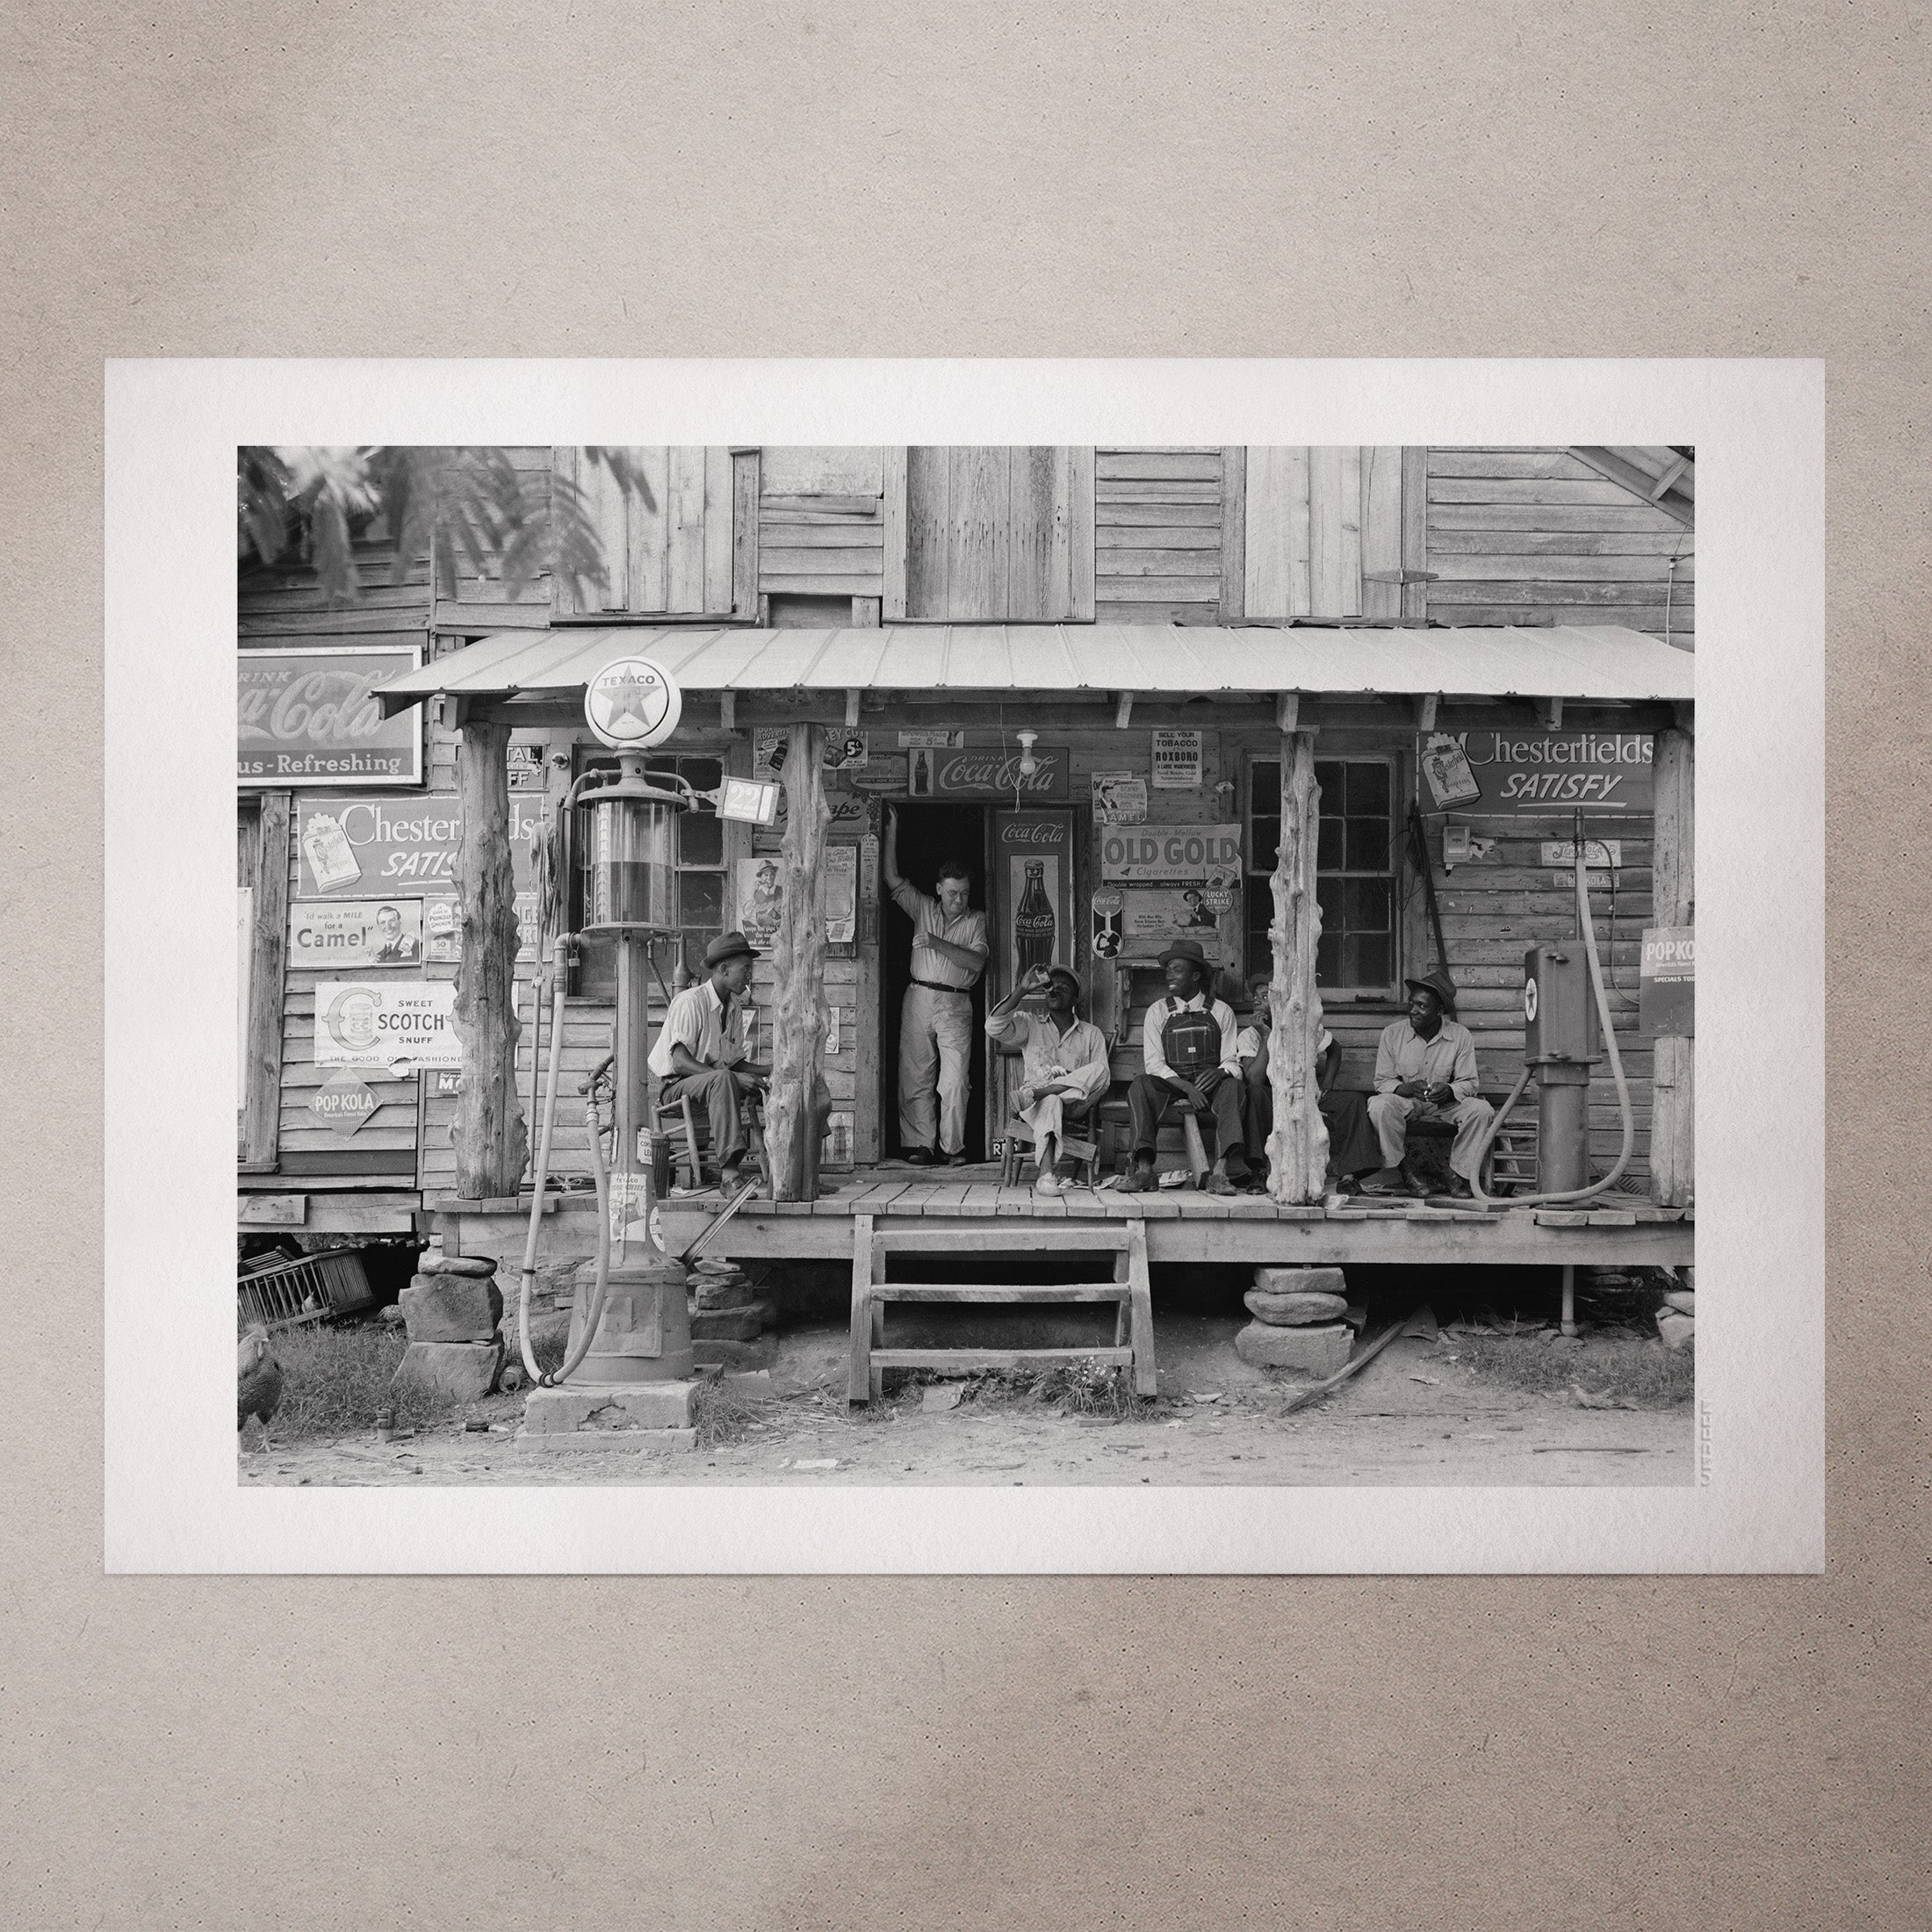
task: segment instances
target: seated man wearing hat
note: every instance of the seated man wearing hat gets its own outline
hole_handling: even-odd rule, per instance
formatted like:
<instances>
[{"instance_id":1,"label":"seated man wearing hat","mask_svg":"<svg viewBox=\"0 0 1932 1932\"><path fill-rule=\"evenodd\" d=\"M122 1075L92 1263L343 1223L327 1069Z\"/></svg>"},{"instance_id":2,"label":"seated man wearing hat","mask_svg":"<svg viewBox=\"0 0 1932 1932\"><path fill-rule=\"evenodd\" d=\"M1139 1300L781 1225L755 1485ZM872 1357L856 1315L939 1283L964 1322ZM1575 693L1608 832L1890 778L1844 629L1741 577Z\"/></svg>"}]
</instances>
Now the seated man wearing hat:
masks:
<instances>
[{"instance_id":1,"label":"seated man wearing hat","mask_svg":"<svg viewBox=\"0 0 1932 1932\"><path fill-rule=\"evenodd\" d=\"M1066 1122L1083 1121L1110 1082L1107 1040L1095 1027L1078 1018L1080 980L1069 967L1030 968L1011 992L992 1007L984 1024L987 1034L1000 1045L1018 1044L1022 1058L1022 1083L1015 1094L1016 1112L1032 1132L1038 1159L1037 1193L1059 1194L1077 1168L1063 1150ZM1014 1010L1023 997L1043 989L1048 1010L1043 1017Z\"/></svg>"},{"instance_id":2,"label":"seated man wearing hat","mask_svg":"<svg viewBox=\"0 0 1932 1932\"><path fill-rule=\"evenodd\" d=\"M1197 1115L1213 1114L1218 1142L1217 1160L1204 1186L1214 1194L1233 1194L1251 1181L1246 1160L1243 1074L1232 1009L1208 994L1211 971L1200 941L1180 938L1160 955L1169 992L1149 1007L1143 1024L1144 1072L1131 1082L1128 1090L1133 1131L1133 1169L1127 1184L1135 1192L1155 1188L1154 1151L1160 1121L1177 1099Z\"/></svg>"},{"instance_id":3,"label":"seated man wearing hat","mask_svg":"<svg viewBox=\"0 0 1932 1932\"><path fill-rule=\"evenodd\" d=\"M744 998L757 955L739 931L722 934L709 945L704 957L709 977L674 996L649 1058L650 1068L661 1080L660 1102L673 1105L687 1096L705 1103L710 1145L724 1185L732 1184L750 1146L746 1120L769 1078L769 1071L748 1061L744 1042Z\"/></svg>"},{"instance_id":4,"label":"seated man wearing hat","mask_svg":"<svg viewBox=\"0 0 1932 1932\"><path fill-rule=\"evenodd\" d=\"M1426 1190L1403 1171L1409 1122L1417 1117L1453 1122L1456 1132L1450 1157L1452 1196L1469 1196L1493 1110L1479 1095L1476 1062L1471 1033L1454 1020L1456 990L1445 971L1438 968L1423 977L1404 980L1409 997L1407 1017L1387 1027L1380 1037L1374 1080L1377 1091L1368 1102L1368 1112L1379 1135L1384 1165L1362 1184L1365 1194L1424 1193Z\"/></svg>"}]
</instances>

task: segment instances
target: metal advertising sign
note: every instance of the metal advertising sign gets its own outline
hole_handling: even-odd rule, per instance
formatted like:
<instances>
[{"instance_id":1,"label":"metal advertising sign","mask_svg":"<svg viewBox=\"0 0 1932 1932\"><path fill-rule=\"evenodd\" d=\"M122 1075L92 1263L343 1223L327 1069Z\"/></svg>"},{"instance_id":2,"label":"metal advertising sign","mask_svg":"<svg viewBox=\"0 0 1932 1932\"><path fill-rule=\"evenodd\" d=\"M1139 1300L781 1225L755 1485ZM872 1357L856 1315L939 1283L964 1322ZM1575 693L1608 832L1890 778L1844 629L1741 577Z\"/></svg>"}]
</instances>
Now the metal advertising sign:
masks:
<instances>
[{"instance_id":1,"label":"metal advertising sign","mask_svg":"<svg viewBox=\"0 0 1932 1932\"><path fill-rule=\"evenodd\" d=\"M422 720L420 704L385 719L374 694L379 687L422 665L423 650L418 645L371 645L352 648L314 646L268 651L243 650L238 655L238 784L242 788L308 786L409 786L422 782Z\"/></svg>"},{"instance_id":2,"label":"metal advertising sign","mask_svg":"<svg viewBox=\"0 0 1932 1932\"><path fill-rule=\"evenodd\" d=\"M347 980L319 982L315 990L314 1062L318 1066L355 1068L460 1066L460 1049L453 1022L455 988L453 981Z\"/></svg>"},{"instance_id":3,"label":"metal advertising sign","mask_svg":"<svg viewBox=\"0 0 1932 1932\"><path fill-rule=\"evenodd\" d=\"M1417 743L1418 795L1424 812L1455 811L1469 816L1553 817L1580 808L1590 817L1647 812L1652 809L1654 738L1648 733L1585 731L1557 732L1532 729L1430 733Z\"/></svg>"},{"instance_id":4,"label":"metal advertising sign","mask_svg":"<svg viewBox=\"0 0 1932 1932\"><path fill-rule=\"evenodd\" d=\"M1695 927L1645 929L1640 966L1640 1025L1647 1034L1694 1037Z\"/></svg>"},{"instance_id":5,"label":"metal advertising sign","mask_svg":"<svg viewBox=\"0 0 1932 1932\"><path fill-rule=\"evenodd\" d=\"M544 759L545 747L539 744L513 743L507 747L506 757L508 789L515 790L542 790L544 787Z\"/></svg>"},{"instance_id":6,"label":"metal advertising sign","mask_svg":"<svg viewBox=\"0 0 1932 1932\"><path fill-rule=\"evenodd\" d=\"M1020 773L1021 753L1016 748L979 747L962 750L915 748L910 754L907 795L914 798L995 798L1028 803L1067 800L1071 761L1069 747L1034 746L1031 755L1035 768L1030 774Z\"/></svg>"},{"instance_id":7,"label":"metal advertising sign","mask_svg":"<svg viewBox=\"0 0 1932 1932\"><path fill-rule=\"evenodd\" d=\"M1222 956L1218 920L1202 888L1191 886L1177 888L1137 888L1125 894L1125 941L1129 951L1139 955L1179 937L1200 941L1208 958L1218 961Z\"/></svg>"},{"instance_id":8,"label":"metal advertising sign","mask_svg":"<svg viewBox=\"0 0 1932 1932\"><path fill-rule=\"evenodd\" d=\"M1109 882L1144 883L1193 883L1226 887L1240 877L1242 829L1239 825L1214 825L1109 827L1100 834L1101 877Z\"/></svg>"},{"instance_id":9,"label":"metal advertising sign","mask_svg":"<svg viewBox=\"0 0 1932 1932\"><path fill-rule=\"evenodd\" d=\"M453 964L461 959L463 951L460 906L454 896L437 896L423 901L423 957L432 964ZM518 923L518 959L529 958L536 952L539 936L539 912L536 892L520 892L515 895L515 908Z\"/></svg>"},{"instance_id":10,"label":"metal advertising sign","mask_svg":"<svg viewBox=\"0 0 1932 1932\"><path fill-rule=\"evenodd\" d=\"M379 1104L371 1089L362 1079L346 1072L335 1075L313 1092L310 1105L312 1114L318 1121L344 1136L351 1135L373 1114Z\"/></svg>"},{"instance_id":11,"label":"metal advertising sign","mask_svg":"<svg viewBox=\"0 0 1932 1932\"><path fill-rule=\"evenodd\" d=\"M1093 772L1091 780L1092 807L1094 823L1100 825L1144 823L1147 816L1148 781L1130 772Z\"/></svg>"},{"instance_id":12,"label":"metal advertising sign","mask_svg":"<svg viewBox=\"0 0 1932 1932\"><path fill-rule=\"evenodd\" d=\"M423 910L421 899L400 898L393 900L297 901L291 905L288 965L301 968L419 964L423 957Z\"/></svg>"},{"instance_id":13,"label":"metal advertising sign","mask_svg":"<svg viewBox=\"0 0 1932 1932\"><path fill-rule=\"evenodd\" d=\"M407 800L379 796L367 797L304 797L296 799L297 841L301 855L299 890L310 897L369 898L372 891L420 890L426 886L453 886L461 829L460 805L451 794L433 794ZM545 824L548 799L543 793L512 792L508 797L513 875L519 892L535 890L534 854Z\"/></svg>"},{"instance_id":14,"label":"metal advertising sign","mask_svg":"<svg viewBox=\"0 0 1932 1932\"><path fill-rule=\"evenodd\" d=\"M1073 963L1072 816L1070 811L1025 811L995 815L996 870L993 883L996 929L1006 937L993 942L1005 949L998 985L1010 988L1032 967Z\"/></svg>"}]
</instances>

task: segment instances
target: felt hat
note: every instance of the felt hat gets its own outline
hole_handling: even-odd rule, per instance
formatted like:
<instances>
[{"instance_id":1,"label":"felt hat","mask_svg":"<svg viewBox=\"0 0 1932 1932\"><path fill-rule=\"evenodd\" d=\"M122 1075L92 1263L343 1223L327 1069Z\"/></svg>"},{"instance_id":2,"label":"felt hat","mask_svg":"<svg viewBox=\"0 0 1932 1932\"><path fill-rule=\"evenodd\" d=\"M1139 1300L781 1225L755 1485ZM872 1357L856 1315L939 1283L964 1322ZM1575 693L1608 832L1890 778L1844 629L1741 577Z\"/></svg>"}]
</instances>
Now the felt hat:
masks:
<instances>
[{"instance_id":1,"label":"felt hat","mask_svg":"<svg viewBox=\"0 0 1932 1932\"><path fill-rule=\"evenodd\" d=\"M708 970L733 957L743 956L755 961L760 955L749 943L741 931L734 931L720 934L709 944L704 955L704 964Z\"/></svg>"},{"instance_id":2,"label":"felt hat","mask_svg":"<svg viewBox=\"0 0 1932 1932\"><path fill-rule=\"evenodd\" d=\"M1158 958L1158 963L1164 967L1176 958L1188 961L1199 968L1204 979L1209 976L1211 970L1201 945L1198 941L1182 938L1172 941Z\"/></svg>"},{"instance_id":3,"label":"felt hat","mask_svg":"<svg viewBox=\"0 0 1932 1932\"><path fill-rule=\"evenodd\" d=\"M1405 978L1405 988L1424 988L1435 993L1445 1014L1453 1017L1456 1007L1456 988L1445 970L1438 968L1423 977Z\"/></svg>"}]
</instances>

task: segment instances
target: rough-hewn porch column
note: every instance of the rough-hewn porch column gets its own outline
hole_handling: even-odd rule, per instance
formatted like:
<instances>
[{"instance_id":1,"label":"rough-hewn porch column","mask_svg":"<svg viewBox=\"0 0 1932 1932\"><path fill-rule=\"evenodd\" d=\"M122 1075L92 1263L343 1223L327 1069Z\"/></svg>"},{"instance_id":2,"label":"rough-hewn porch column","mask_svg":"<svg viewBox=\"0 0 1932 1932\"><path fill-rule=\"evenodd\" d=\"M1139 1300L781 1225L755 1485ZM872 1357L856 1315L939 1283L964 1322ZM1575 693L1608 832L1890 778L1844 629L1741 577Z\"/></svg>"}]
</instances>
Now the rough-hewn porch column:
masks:
<instances>
[{"instance_id":1,"label":"rough-hewn porch column","mask_svg":"<svg viewBox=\"0 0 1932 1932\"><path fill-rule=\"evenodd\" d=\"M1272 1198L1285 1205L1316 1204L1324 1194L1329 1136L1317 1104L1316 1047L1322 1029L1323 1009L1316 981L1316 951L1321 926L1316 885L1319 792L1315 775L1314 732L1294 730L1282 738L1280 847L1272 883L1274 917L1271 930L1273 967L1271 997L1270 1079L1273 1098L1273 1128L1267 1144Z\"/></svg>"},{"instance_id":2,"label":"rough-hewn porch column","mask_svg":"<svg viewBox=\"0 0 1932 1932\"><path fill-rule=\"evenodd\" d=\"M1690 926L1694 921L1694 739L1689 732L1674 730L1660 732L1655 743L1654 781L1653 918L1658 926ZM1693 1041L1687 1037L1661 1034L1655 1039L1650 1158L1653 1197L1660 1206L1690 1206L1694 1200Z\"/></svg>"},{"instance_id":3,"label":"rough-hewn porch column","mask_svg":"<svg viewBox=\"0 0 1932 1932\"><path fill-rule=\"evenodd\" d=\"M782 771L788 819L781 853L780 915L775 944L775 1005L773 1019L773 1075L764 1127L775 1200L815 1199L823 1118L821 1051L825 1024L824 991L825 935L819 900L823 855L831 814L823 781L824 726L798 723L791 726Z\"/></svg>"},{"instance_id":4,"label":"rough-hewn porch column","mask_svg":"<svg viewBox=\"0 0 1932 1932\"><path fill-rule=\"evenodd\" d=\"M509 726L472 720L464 723L457 772L463 823L456 879L462 926L462 951L456 978L455 1025L463 1056L454 1134L456 1193L464 1199L514 1197L518 1192L528 1155L527 1132L514 1076L520 1024L515 1007L514 974L518 940L510 845L507 756Z\"/></svg>"}]
</instances>

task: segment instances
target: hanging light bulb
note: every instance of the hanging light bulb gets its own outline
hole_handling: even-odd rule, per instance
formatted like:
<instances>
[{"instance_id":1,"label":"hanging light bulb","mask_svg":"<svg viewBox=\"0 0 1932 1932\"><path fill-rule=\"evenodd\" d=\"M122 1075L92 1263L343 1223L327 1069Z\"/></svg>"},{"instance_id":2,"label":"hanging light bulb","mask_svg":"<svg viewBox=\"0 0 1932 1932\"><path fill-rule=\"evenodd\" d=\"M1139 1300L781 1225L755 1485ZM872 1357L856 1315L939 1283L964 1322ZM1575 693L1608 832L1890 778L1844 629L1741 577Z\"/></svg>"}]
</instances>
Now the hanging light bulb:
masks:
<instances>
[{"instance_id":1,"label":"hanging light bulb","mask_svg":"<svg viewBox=\"0 0 1932 1932\"><path fill-rule=\"evenodd\" d=\"M1016 733L1021 750L1018 768L1022 777L1032 777L1039 768L1033 751L1038 734L1034 731L1023 730Z\"/></svg>"}]
</instances>

